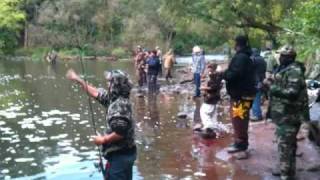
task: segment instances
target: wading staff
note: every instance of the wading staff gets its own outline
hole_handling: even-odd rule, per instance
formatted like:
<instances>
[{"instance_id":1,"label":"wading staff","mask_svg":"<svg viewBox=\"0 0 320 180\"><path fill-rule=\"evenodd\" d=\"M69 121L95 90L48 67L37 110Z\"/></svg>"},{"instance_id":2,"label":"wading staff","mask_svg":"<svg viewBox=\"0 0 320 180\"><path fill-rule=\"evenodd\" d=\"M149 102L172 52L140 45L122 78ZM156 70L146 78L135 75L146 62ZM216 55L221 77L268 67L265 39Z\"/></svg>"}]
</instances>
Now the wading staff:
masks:
<instances>
[{"instance_id":1,"label":"wading staff","mask_svg":"<svg viewBox=\"0 0 320 180\"><path fill-rule=\"evenodd\" d=\"M88 83L86 77L86 73L83 61L83 50L84 48L79 46L78 49L79 49L81 69L84 77L83 77L85 85L85 88L88 99L89 110L91 115L91 120L94 132L94 134L98 136L99 134L96 127L96 124L93 111L92 103L89 92L88 91ZM104 179L106 179L106 170L104 168L103 164L102 153L100 148L97 144L98 149L99 161L99 167L103 175Z\"/></svg>"}]
</instances>

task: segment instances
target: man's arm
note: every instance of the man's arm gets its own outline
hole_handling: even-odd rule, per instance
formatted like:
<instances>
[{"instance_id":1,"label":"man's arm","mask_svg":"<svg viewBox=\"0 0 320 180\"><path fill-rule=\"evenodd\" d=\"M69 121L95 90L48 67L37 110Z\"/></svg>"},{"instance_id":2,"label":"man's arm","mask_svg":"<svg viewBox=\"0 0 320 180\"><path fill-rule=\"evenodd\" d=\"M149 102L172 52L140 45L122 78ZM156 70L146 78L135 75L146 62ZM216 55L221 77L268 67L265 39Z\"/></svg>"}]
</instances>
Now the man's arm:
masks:
<instances>
[{"instance_id":1,"label":"man's arm","mask_svg":"<svg viewBox=\"0 0 320 180\"><path fill-rule=\"evenodd\" d=\"M95 87L91 85L90 85L82 79L79 76L73 69L69 69L66 75L67 78L72 81L77 82L81 86L83 90L87 92L91 97L96 98L97 98L99 93L98 94L98 89Z\"/></svg>"},{"instance_id":2,"label":"man's arm","mask_svg":"<svg viewBox=\"0 0 320 180\"><path fill-rule=\"evenodd\" d=\"M115 142L119 141L124 138L127 134L129 129L129 122L123 119L119 118L115 118L110 121L110 125L112 132L113 133L101 136L96 136L94 139L95 144L99 145L112 143Z\"/></svg>"},{"instance_id":3,"label":"man's arm","mask_svg":"<svg viewBox=\"0 0 320 180\"><path fill-rule=\"evenodd\" d=\"M101 136L98 136L94 137L94 143L97 145L109 144L115 142L119 141L119 140L123 139L123 136L120 135L115 132L113 132L113 133Z\"/></svg>"},{"instance_id":4,"label":"man's arm","mask_svg":"<svg viewBox=\"0 0 320 180\"><path fill-rule=\"evenodd\" d=\"M278 86L272 85L270 90L271 94L275 96L292 100L296 99L300 92L302 87L304 86L303 83L305 83L302 77L303 77L301 70L297 69L290 69L288 73L288 78L286 83L285 88L280 87Z\"/></svg>"},{"instance_id":5,"label":"man's arm","mask_svg":"<svg viewBox=\"0 0 320 180\"><path fill-rule=\"evenodd\" d=\"M239 79L242 75L244 71L245 65L244 60L242 58L236 57L237 58L233 59L232 65L226 70L224 76L225 80L229 81L233 81Z\"/></svg>"}]
</instances>

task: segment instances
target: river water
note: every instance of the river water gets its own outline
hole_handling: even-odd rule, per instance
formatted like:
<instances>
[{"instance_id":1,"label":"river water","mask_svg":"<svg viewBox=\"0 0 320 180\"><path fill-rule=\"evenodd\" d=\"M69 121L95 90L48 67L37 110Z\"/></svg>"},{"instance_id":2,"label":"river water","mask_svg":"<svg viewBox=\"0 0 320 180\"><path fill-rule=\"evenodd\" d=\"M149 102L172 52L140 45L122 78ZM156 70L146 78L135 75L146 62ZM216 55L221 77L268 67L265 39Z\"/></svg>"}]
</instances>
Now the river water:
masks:
<instances>
[{"instance_id":1,"label":"river water","mask_svg":"<svg viewBox=\"0 0 320 180\"><path fill-rule=\"evenodd\" d=\"M101 175L93 165L97 160L97 149L90 141L90 137L93 133L87 97L80 89L65 78L65 74L68 68L73 68L80 73L80 63L76 61L64 62L58 62L54 65L50 65L44 62L22 61L12 61L0 60L0 67L0 144L0 179L65 179L69 180L76 179L101 179ZM134 179L144 179L148 180L167 179L259 179L255 176L252 176L241 170L228 159L224 149L230 142L230 136L228 135L221 139L215 140L204 140L192 133L192 118L182 119L177 118L177 114L182 111L187 112L190 117L197 116L192 113L199 110L200 103L193 101L188 93L161 93L156 97L136 97L134 90L131 99L134 106L136 125L136 136L138 147L138 158L134 167ZM133 64L127 61L113 62L91 61L85 62L87 78L90 83L100 87L104 87L103 71L113 69L122 69L131 74L135 82ZM104 132L104 123L105 109L93 101L94 115L100 132ZM223 108L221 112L227 112Z\"/></svg>"}]
</instances>

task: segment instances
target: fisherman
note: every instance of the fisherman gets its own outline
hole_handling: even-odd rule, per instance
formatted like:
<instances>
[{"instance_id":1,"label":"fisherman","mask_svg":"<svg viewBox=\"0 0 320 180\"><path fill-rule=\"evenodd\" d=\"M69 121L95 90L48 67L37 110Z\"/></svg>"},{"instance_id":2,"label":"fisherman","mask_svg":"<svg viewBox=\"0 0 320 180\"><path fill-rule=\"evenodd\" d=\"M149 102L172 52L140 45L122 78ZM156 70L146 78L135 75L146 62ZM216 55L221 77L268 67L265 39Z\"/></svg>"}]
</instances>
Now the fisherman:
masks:
<instances>
[{"instance_id":1,"label":"fisherman","mask_svg":"<svg viewBox=\"0 0 320 180\"><path fill-rule=\"evenodd\" d=\"M166 80L168 83L171 78L172 80L172 70L173 66L176 62L175 61L175 57L172 49L170 49L164 56L164 60L165 76Z\"/></svg>"},{"instance_id":2,"label":"fisherman","mask_svg":"<svg viewBox=\"0 0 320 180\"><path fill-rule=\"evenodd\" d=\"M159 56L158 58L157 53L158 52L154 50L149 52L149 58L148 58L146 63L147 65L147 73L148 91L151 93L155 93L157 90L157 80L161 64L160 66Z\"/></svg>"},{"instance_id":3,"label":"fisherman","mask_svg":"<svg viewBox=\"0 0 320 180\"><path fill-rule=\"evenodd\" d=\"M227 149L228 153L234 153L247 150L249 144L248 139L249 113L252 105L252 103L256 93L255 83L255 75L254 64L250 57L252 53L248 40L247 36L240 35L235 38L235 47L236 53L233 57L227 69L224 74L224 77L226 81L226 85L227 91L231 98L231 116L234 133L234 143Z\"/></svg>"},{"instance_id":4,"label":"fisherman","mask_svg":"<svg viewBox=\"0 0 320 180\"><path fill-rule=\"evenodd\" d=\"M104 157L108 162L106 166L106 172L105 177L109 180L132 180L132 170L134 162L136 158L136 147L134 138L135 128L135 123L132 116L132 107L129 98L132 85L126 73L125 73L120 70L115 70L104 73L108 84L108 90L101 88L97 88L88 84L75 73L71 68L67 73L67 77L68 79L78 83L82 88L86 92L104 106L107 108L106 120L107 130L105 135L94 136L94 143L97 145L102 146L102 153Z\"/></svg>"},{"instance_id":5,"label":"fisherman","mask_svg":"<svg viewBox=\"0 0 320 180\"><path fill-rule=\"evenodd\" d=\"M251 118L252 121L259 121L263 120L262 112L261 107L261 100L263 93L263 82L266 76L266 71L267 65L263 57L260 56L260 52L258 49L254 48L252 50L252 54L251 59L253 60L255 68L255 73L256 87L257 91L252 107L252 112L253 116Z\"/></svg>"},{"instance_id":6,"label":"fisherman","mask_svg":"<svg viewBox=\"0 0 320 180\"><path fill-rule=\"evenodd\" d=\"M214 63L208 65L207 68L208 77L207 78L206 85L200 88L203 92L203 104L201 105L200 112L201 124L196 124L194 130L196 131L200 131L203 136L203 137L214 138L220 136L220 134L227 131L226 127L220 122L218 122L218 104L220 100L220 93L222 86L223 73L217 70L218 69L218 65Z\"/></svg>"},{"instance_id":7,"label":"fisherman","mask_svg":"<svg viewBox=\"0 0 320 180\"><path fill-rule=\"evenodd\" d=\"M278 51L280 55L279 61L280 65L275 71L273 75L268 79L271 84L270 90L271 102L271 111L270 111L272 120L276 126L276 136L278 140L278 147L280 167L279 166L281 180L290 180L295 179L297 140L296 138L302 123L309 121L308 97L307 92L307 87L305 81L305 68L303 64L296 61L296 52L292 46L286 45ZM276 170L272 174L277 175Z\"/></svg>"},{"instance_id":8,"label":"fisherman","mask_svg":"<svg viewBox=\"0 0 320 180\"><path fill-rule=\"evenodd\" d=\"M200 89L201 83L201 79L204 74L205 68L206 66L205 57L203 53L204 52L199 46L195 46L193 47L192 60L192 72L194 77L195 91L194 97L200 97L201 93Z\"/></svg>"}]
</instances>

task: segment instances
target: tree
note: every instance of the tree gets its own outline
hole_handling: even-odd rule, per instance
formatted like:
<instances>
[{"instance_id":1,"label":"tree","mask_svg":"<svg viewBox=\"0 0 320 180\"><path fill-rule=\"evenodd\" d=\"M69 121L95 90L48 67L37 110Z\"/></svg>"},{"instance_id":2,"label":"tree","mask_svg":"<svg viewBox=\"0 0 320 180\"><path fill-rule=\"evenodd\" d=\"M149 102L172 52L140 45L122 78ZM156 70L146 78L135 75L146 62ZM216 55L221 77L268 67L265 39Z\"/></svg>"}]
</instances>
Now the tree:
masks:
<instances>
[{"instance_id":1,"label":"tree","mask_svg":"<svg viewBox=\"0 0 320 180\"><path fill-rule=\"evenodd\" d=\"M1 0L0 3L0 51L1 53L8 52L17 46L17 40L18 36L17 34L22 27L22 23L23 23L25 19L25 15L24 12L19 9L19 8L21 4L21 0Z\"/></svg>"}]
</instances>

